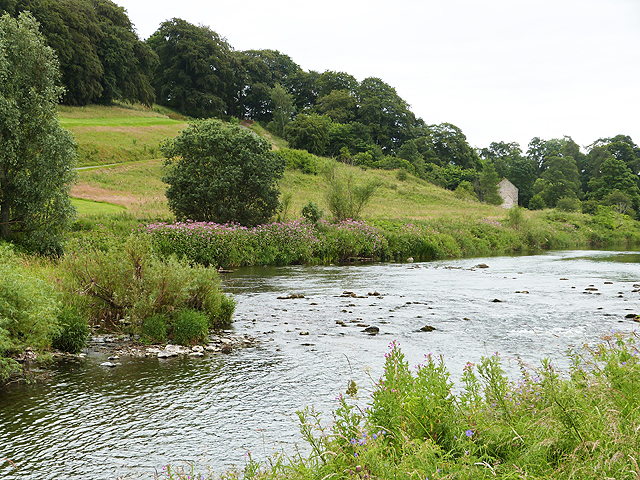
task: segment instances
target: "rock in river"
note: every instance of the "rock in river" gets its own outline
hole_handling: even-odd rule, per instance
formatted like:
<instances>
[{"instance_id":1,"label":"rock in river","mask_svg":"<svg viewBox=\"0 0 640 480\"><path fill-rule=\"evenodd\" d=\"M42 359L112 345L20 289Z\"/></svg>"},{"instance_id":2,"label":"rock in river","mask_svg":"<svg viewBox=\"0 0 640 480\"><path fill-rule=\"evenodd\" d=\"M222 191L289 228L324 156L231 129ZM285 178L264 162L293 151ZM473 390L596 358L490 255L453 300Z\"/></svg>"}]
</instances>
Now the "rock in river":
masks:
<instances>
[{"instance_id":1,"label":"rock in river","mask_svg":"<svg viewBox=\"0 0 640 480\"><path fill-rule=\"evenodd\" d=\"M362 331L373 335L379 333L379 327L375 326L370 326L366 328Z\"/></svg>"},{"instance_id":2,"label":"rock in river","mask_svg":"<svg viewBox=\"0 0 640 480\"><path fill-rule=\"evenodd\" d=\"M435 327L428 325L426 325L421 328L420 327L420 331L427 332L431 332L435 330L436 330Z\"/></svg>"}]
</instances>

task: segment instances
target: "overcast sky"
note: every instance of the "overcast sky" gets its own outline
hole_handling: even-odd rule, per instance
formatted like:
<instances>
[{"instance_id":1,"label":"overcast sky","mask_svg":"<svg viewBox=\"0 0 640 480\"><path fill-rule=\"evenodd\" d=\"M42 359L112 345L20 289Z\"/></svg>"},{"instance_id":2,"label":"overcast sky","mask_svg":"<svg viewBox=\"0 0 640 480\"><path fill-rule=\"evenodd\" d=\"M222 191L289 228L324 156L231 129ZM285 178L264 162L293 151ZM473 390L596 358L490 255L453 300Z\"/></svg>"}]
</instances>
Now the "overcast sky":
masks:
<instances>
[{"instance_id":1,"label":"overcast sky","mask_svg":"<svg viewBox=\"0 0 640 480\"><path fill-rule=\"evenodd\" d=\"M518 142L524 150L533 136L545 139L570 136L583 147L600 138L625 133L640 145L640 0L326 0L314 2L295 0L246 0L242 2L211 0L113 0L126 9L141 38L146 39L166 20L174 17L208 26L226 39L235 50L272 49L288 55L305 70L348 72L360 81L367 77L378 77L396 89L397 93L411 105L411 110L428 124L451 123L462 129L473 147L486 147L493 141Z\"/></svg>"}]
</instances>

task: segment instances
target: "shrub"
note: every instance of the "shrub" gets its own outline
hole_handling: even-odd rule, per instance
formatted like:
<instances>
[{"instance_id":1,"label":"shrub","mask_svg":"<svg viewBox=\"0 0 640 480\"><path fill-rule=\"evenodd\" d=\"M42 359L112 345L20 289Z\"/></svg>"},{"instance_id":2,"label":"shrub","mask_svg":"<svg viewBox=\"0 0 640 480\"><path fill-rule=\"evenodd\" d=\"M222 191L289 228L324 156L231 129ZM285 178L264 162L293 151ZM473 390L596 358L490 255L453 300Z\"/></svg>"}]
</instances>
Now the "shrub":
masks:
<instances>
[{"instance_id":1,"label":"shrub","mask_svg":"<svg viewBox=\"0 0 640 480\"><path fill-rule=\"evenodd\" d=\"M345 173L338 171L337 163L326 168L325 175L328 185L328 189L326 193L326 198L329 208L335 219L340 221L350 219L355 220L359 218L362 211L372 198L375 192L380 185L379 181L373 180L365 184L357 184L353 172Z\"/></svg>"},{"instance_id":2,"label":"shrub","mask_svg":"<svg viewBox=\"0 0 640 480\"><path fill-rule=\"evenodd\" d=\"M572 212L581 212L581 202L575 197L563 197L558 200L556 204L556 209L561 211Z\"/></svg>"},{"instance_id":3,"label":"shrub","mask_svg":"<svg viewBox=\"0 0 640 480\"><path fill-rule=\"evenodd\" d=\"M56 349L73 354L79 353L86 345L89 334L89 327L87 321L79 313L76 308L67 306L63 308L59 316L60 332L53 338L52 345Z\"/></svg>"},{"instance_id":4,"label":"shrub","mask_svg":"<svg viewBox=\"0 0 640 480\"><path fill-rule=\"evenodd\" d=\"M49 348L53 337L59 333L58 318L60 307L58 296L51 284L33 276L30 272L21 265L9 246L0 245L0 381L6 381L10 375L21 370L20 365L9 357L28 348L39 351Z\"/></svg>"},{"instance_id":5,"label":"shrub","mask_svg":"<svg viewBox=\"0 0 640 480\"><path fill-rule=\"evenodd\" d=\"M518 230L521 228L525 220L524 213L524 209L517 206L515 206L508 210L507 222L513 229Z\"/></svg>"},{"instance_id":6,"label":"shrub","mask_svg":"<svg viewBox=\"0 0 640 480\"><path fill-rule=\"evenodd\" d=\"M469 181L463 180L456 188L454 193L457 198L477 201L478 199L473 186Z\"/></svg>"},{"instance_id":7,"label":"shrub","mask_svg":"<svg viewBox=\"0 0 640 480\"><path fill-rule=\"evenodd\" d=\"M286 164L286 168L290 170L296 169L306 174L310 174L317 175L319 172L319 158L305 150L282 148L276 153L283 158Z\"/></svg>"},{"instance_id":8,"label":"shrub","mask_svg":"<svg viewBox=\"0 0 640 480\"><path fill-rule=\"evenodd\" d=\"M173 321L173 333L174 341L181 345L191 345L206 341L209 329L209 323L207 317L201 313L194 310L186 309L179 312L175 317Z\"/></svg>"},{"instance_id":9,"label":"shrub","mask_svg":"<svg viewBox=\"0 0 640 480\"><path fill-rule=\"evenodd\" d=\"M165 316L161 314L157 314L145 319L142 324L141 331L142 339L150 343L164 343L167 339L167 320Z\"/></svg>"},{"instance_id":10,"label":"shrub","mask_svg":"<svg viewBox=\"0 0 640 480\"><path fill-rule=\"evenodd\" d=\"M304 218L308 221L313 224L317 224L322 217L324 213L316 204L311 201L309 201L302 209L301 213Z\"/></svg>"},{"instance_id":11,"label":"shrub","mask_svg":"<svg viewBox=\"0 0 640 480\"><path fill-rule=\"evenodd\" d=\"M529 209L534 210L541 210L547 208L546 202L544 200L541 194L535 194L531 199L529 202Z\"/></svg>"},{"instance_id":12,"label":"shrub","mask_svg":"<svg viewBox=\"0 0 640 480\"><path fill-rule=\"evenodd\" d=\"M396 173L396 177L399 181L403 182L407 180L408 176L407 170L403 169L399 169Z\"/></svg>"},{"instance_id":13,"label":"shrub","mask_svg":"<svg viewBox=\"0 0 640 480\"><path fill-rule=\"evenodd\" d=\"M161 260L153 251L151 240L147 235L132 235L121 245L114 244L107 251L89 250L68 256L62 265L67 273L64 288L69 293L80 291L84 292L81 306L95 322L102 322L106 328L123 324L128 325L137 332L145 319L157 314L168 314L182 308L190 308L203 312L213 324L227 321L227 317L220 318L220 305L224 296L219 287L219 277L216 270L198 265L190 265L187 259L179 260L174 255Z\"/></svg>"}]
</instances>

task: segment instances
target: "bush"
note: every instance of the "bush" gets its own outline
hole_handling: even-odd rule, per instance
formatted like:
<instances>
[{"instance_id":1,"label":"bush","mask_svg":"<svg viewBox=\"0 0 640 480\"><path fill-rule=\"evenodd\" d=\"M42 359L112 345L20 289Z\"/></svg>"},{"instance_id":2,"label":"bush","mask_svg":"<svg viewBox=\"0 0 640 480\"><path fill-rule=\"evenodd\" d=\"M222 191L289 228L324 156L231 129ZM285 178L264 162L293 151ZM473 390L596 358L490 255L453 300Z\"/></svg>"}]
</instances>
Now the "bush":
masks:
<instances>
[{"instance_id":1,"label":"bush","mask_svg":"<svg viewBox=\"0 0 640 480\"><path fill-rule=\"evenodd\" d=\"M324 174L328 184L328 189L326 193L326 199L330 210L336 220L341 221L349 219L355 220L359 218L362 211L372 198L380 184L379 180L373 180L365 184L357 184L353 173L349 172L345 174L338 171L338 166L335 164L328 167Z\"/></svg>"},{"instance_id":2,"label":"bush","mask_svg":"<svg viewBox=\"0 0 640 480\"><path fill-rule=\"evenodd\" d=\"M179 312L175 317L173 321L173 336L176 343L187 346L206 341L209 330L209 325L207 317L201 313L190 309L186 309Z\"/></svg>"},{"instance_id":3,"label":"bush","mask_svg":"<svg viewBox=\"0 0 640 480\"><path fill-rule=\"evenodd\" d=\"M9 357L30 348L36 351L41 351L50 347L52 338L59 333L58 319L60 304L58 296L51 284L33 276L30 272L19 263L18 259L7 245L0 245L0 381L6 381L10 375L21 370L21 366Z\"/></svg>"},{"instance_id":4,"label":"bush","mask_svg":"<svg viewBox=\"0 0 640 480\"><path fill-rule=\"evenodd\" d=\"M304 218L308 221L313 224L317 224L322 217L324 213L315 203L309 201L302 209L301 213Z\"/></svg>"},{"instance_id":5,"label":"bush","mask_svg":"<svg viewBox=\"0 0 640 480\"><path fill-rule=\"evenodd\" d=\"M87 321L79 313L75 307L64 307L59 316L60 332L53 338L52 345L56 349L73 354L79 353L86 345L89 334L89 327Z\"/></svg>"},{"instance_id":6,"label":"bush","mask_svg":"<svg viewBox=\"0 0 640 480\"><path fill-rule=\"evenodd\" d=\"M529 209L534 210L541 210L547 208L546 202L544 200L541 194L536 194L530 199L529 204Z\"/></svg>"},{"instance_id":7,"label":"bush","mask_svg":"<svg viewBox=\"0 0 640 480\"><path fill-rule=\"evenodd\" d=\"M257 225L267 221L277 212L279 192L277 182L284 173L285 163L282 157L273 153L268 142L237 126L225 126L220 120L210 119L192 124L174 139L166 142L162 145L168 171L163 181L169 184L166 194L170 208L178 220L191 220L213 222L237 222L243 225Z\"/></svg>"},{"instance_id":8,"label":"bush","mask_svg":"<svg viewBox=\"0 0 640 480\"><path fill-rule=\"evenodd\" d=\"M135 333L139 330L145 319L157 314L168 314L182 308L198 309L207 316L212 325L228 322L228 313L219 311L225 295L219 289L219 277L216 270L198 265L191 265L187 259L178 260L174 255L161 260L154 252L149 236L136 234L130 236L124 243L111 245L107 251L89 250L68 256L62 265L67 274L64 289L70 294L79 291L86 293L81 297L81 307L94 322L103 324L106 329L127 324Z\"/></svg>"},{"instance_id":9,"label":"bush","mask_svg":"<svg viewBox=\"0 0 640 480\"><path fill-rule=\"evenodd\" d=\"M142 324L141 331L141 335L144 340L150 343L165 343L167 339L167 320L165 316L161 314L157 314L145 319Z\"/></svg>"},{"instance_id":10,"label":"bush","mask_svg":"<svg viewBox=\"0 0 640 480\"><path fill-rule=\"evenodd\" d=\"M399 181L403 182L407 180L408 176L407 170L403 169L399 169L396 173L396 177Z\"/></svg>"},{"instance_id":11,"label":"bush","mask_svg":"<svg viewBox=\"0 0 640 480\"><path fill-rule=\"evenodd\" d=\"M301 150L282 148L276 154L280 155L284 160L286 164L286 168L292 170L294 169L299 170L306 174L311 174L315 175L319 173L319 158L305 150Z\"/></svg>"},{"instance_id":12,"label":"bush","mask_svg":"<svg viewBox=\"0 0 640 480\"><path fill-rule=\"evenodd\" d=\"M507 222L513 229L518 230L521 228L525 220L524 213L524 209L517 206L515 206L508 210Z\"/></svg>"},{"instance_id":13,"label":"bush","mask_svg":"<svg viewBox=\"0 0 640 480\"><path fill-rule=\"evenodd\" d=\"M556 204L556 209L567 212L581 212L581 202L575 197L563 197L558 200Z\"/></svg>"}]
</instances>

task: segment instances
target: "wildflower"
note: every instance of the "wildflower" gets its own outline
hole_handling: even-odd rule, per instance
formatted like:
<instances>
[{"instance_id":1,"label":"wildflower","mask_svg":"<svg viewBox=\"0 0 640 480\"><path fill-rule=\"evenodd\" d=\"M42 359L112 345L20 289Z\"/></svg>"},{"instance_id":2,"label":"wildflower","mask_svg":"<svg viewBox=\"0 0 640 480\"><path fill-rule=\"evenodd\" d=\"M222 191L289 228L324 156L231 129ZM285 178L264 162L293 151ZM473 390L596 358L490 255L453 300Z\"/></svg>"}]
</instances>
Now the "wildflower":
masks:
<instances>
[{"instance_id":1,"label":"wildflower","mask_svg":"<svg viewBox=\"0 0 640 480\"><path fill-rule=\"evenodd\" d=\"M472 437L474 433L471 429L467 429L465 433L467 437Z\"/></svg>"}]
</instances>

